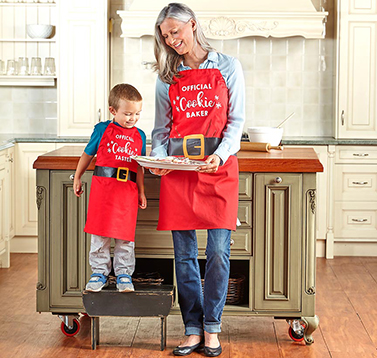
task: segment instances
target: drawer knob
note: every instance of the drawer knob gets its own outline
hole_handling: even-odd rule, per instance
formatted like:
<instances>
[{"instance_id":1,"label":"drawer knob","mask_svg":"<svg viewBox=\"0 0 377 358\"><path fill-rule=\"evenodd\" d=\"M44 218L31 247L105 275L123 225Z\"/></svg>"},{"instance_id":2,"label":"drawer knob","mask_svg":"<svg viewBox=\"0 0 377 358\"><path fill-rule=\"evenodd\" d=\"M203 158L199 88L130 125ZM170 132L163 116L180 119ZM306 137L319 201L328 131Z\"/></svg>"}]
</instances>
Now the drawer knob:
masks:
<instances>
[{"instance_id":1,"label":"drawer knob","mask_svg":"<svg viewBox=\"0 0 377 358\"><path fill-rule=\"evenodd\" d=\"M352 219L352 221L357 222L365 222L368 220L364 218L362 219Z\"/></svg>"},{"instance_id":2,"label":"drawer knob","mask_svg":"<svg viewBox=\"0 0 377 358\"><path fill-rule=\"evenodd\" d=\"M280 183L283 181L281 177L276 177L275 180L275 182L279 184Z\"/></svg>"},{"instance_id":3,"label":"drawer knob","mask_svg":"<svg viewBox=\"0 0 377 358\"><path fill-rule=\"evenodd\" d=\"M70 180L73 181L74 181L74 174L71 174L69 177Z\"/></svg>"},{"instance_id":4,"label":"drawer knob","mask_svg":"<svg viewBox=\"0 0 377 358\"><path fill-rule=\"evenodd\" d=\"M359 181L356 181L352 182L353 184L358 185L365 185L369 183L366 181L361 182Z\"/></svg>"},{"instance_id":5,"label":"drawer knob","mask_svg":"<svg viewBox=\"0 0 377 358\"><path fill-rule=\"evenodd\" d=\"M234 240L232 238L230 241L230 242L231 247L234 243Z\"/></svg>"},{"instance_id":6,"label":"drawer knob","mask_svg":"<svg viewBox=\"0 0 377 358\"><path fill-rule=\"evenodd\" d=\"M365 157L369 156L369 153L353 153L353 156L360 157Z\"/></svg>"}]
</instances>

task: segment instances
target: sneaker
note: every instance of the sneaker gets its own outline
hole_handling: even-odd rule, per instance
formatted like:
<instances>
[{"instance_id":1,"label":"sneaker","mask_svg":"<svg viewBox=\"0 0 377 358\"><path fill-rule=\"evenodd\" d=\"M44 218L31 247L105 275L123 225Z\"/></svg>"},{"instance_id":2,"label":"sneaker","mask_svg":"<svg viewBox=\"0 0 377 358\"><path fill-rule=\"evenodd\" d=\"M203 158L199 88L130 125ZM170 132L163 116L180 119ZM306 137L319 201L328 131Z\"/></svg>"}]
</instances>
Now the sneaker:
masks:
<instances>
[{"instance_id":1,"label":"sneaker","mask_svg":"<svg viewBox=\"0 0 377 358\"><path fill-rule=\"evenodd\" d=\"M133 285L131 276L127 274L121 274L117 276L117 283L116 285L119 292L132 292L134 291L134 287Z\"/></svg>"},{"instance_id":2,"label":"sneaker","mask_svg":"<svg viewBox=\"0 0 377 358\"><path fill-rule=\"evenodd\" d=\"M85 290L93 292L98 292L108 285L108 281L106 276L100 273L93 273L85 288Z\"/></svg>"}]
</instances>

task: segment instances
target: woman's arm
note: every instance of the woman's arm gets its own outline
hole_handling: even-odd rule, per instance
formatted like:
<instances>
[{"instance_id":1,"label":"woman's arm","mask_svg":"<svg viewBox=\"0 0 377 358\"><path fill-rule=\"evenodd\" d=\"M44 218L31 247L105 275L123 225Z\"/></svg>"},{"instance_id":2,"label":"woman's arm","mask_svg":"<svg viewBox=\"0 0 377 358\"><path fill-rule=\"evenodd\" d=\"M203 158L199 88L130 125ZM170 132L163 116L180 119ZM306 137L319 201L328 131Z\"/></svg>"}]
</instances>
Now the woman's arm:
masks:
<instances>
[{"instance_id":1,"label":"woman's arm","mask_svg":"<svg viewBox=\"0 0 377 358\"><path fill-rule=\"evenodd\" d=\"M155 102L155 121L154 128L152 132L152 150L150 155L159 157L163 158L167 156L167 152L168 142L169 137L171 128L171 105L168 93L169 91L169 85L163 82L157 77L156 87Z\"/></svg>"},{"instance_id":2,"label":"woman's arm","mask_svg":"<svg viewBox=\"0 0 377 358\"><path fill-rule=\"evenodd\" d=\"M226 82L228 88L229 98L229 111L227 125L223 132L223 138L218 148L214 153L220 157L223 165L230 156L238 152L240 148L240 144L245 118L245 85L243 73L241 65L237 59L234 58L230 66L230 72Z\"/></svg>"}]
</instances>

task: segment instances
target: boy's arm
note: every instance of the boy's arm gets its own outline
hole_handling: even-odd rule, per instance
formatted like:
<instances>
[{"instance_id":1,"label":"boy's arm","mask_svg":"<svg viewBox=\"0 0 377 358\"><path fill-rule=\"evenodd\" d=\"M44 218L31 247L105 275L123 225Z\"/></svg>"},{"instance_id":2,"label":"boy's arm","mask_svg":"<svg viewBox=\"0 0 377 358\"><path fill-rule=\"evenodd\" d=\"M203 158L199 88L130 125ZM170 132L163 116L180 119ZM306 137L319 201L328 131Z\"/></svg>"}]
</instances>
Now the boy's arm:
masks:
<instances>
[{"instance_id":1,"label":"boy's arm","mask_svg":"<svg viewBox=\"0 0 377 358\"><path fill-rule=\"evenodd\" d=\"M137 171L137 176L136 183L138 187L139 208L144 209L147 207L147 200L144 191L144 168L140 166L138 166Z\"/></svg>"},{"instance_id":2,"label":"boy's arm","mask_svg":"<svg viewBox=\"0 0 377 358\"><path fill-rule=\"evenodd\" d=\"M77 197L80 197L83 192L81 178L84 173L93 159L94 155L89 155L84 152L83 153L78 163L74 177L74 182L73 186L74 192Z\"/></svg>"}]
</instances>

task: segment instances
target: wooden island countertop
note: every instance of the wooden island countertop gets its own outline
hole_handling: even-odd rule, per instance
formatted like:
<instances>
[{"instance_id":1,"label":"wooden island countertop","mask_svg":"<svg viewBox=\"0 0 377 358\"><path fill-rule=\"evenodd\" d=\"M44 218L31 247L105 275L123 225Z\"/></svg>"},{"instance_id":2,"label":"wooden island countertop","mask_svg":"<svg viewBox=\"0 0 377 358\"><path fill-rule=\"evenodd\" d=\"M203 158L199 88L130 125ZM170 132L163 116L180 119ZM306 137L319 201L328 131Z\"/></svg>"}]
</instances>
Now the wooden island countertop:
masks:
<instances>
[{"instance_id":1,"label":"wooden island countertop","mask_svg":"<svg viewBox=\"0 0 377 358\"><path fill-rule=\"evenodd\" d=\"M294 148L286 148L282 151L274 150L267 152L239 151L237 154L240 172L301 172L306 173L323 172L323 167L318 158L315 152L312 148ZM75 170L79 159L85 146L66 146L39 156L33 164L33 169L62 170ZM95 157L87 170L94 170L96 157Z\"/></svg>"}]
</instances>

